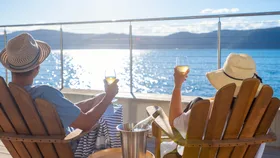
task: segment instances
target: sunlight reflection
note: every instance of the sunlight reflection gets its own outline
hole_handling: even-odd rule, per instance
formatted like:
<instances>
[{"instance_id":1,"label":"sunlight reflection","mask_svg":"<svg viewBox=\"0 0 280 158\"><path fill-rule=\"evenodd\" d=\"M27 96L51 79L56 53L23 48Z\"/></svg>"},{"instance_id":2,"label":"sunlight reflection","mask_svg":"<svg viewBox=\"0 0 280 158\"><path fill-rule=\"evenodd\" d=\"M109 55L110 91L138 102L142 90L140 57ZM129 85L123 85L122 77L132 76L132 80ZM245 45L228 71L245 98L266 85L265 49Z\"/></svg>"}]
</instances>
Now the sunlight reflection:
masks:
<instances>
[{"instance_id":1,"label":"sunlight reflection","mask_svg":"<svg viewBox=\"0 0 280 158\"><path fill-rule=\"evenodd\" d=\"M101 49L103 50L69 50L65 51L65 56L71 60L71 64L73 64L74 72L75 70L79 81L79 83L75 82L70 83L70 88L82 88L103 89L103 81L105 73L106 68L112 67L116 70L117 78L120 80L119 85L128 90L127 84L125 81L125 77L127 73L124 68L129 66L129 54L128 50L107 50Z\"/></svg>"}]
</instances>

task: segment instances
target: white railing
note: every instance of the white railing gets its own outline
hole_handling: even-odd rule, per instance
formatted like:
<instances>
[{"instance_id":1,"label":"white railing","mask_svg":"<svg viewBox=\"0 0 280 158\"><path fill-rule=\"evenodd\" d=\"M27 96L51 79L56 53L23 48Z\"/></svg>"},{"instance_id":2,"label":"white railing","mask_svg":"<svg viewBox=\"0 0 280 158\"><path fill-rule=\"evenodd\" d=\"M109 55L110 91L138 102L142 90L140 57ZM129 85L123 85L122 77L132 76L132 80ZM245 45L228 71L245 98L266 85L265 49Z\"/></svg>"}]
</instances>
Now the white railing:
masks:
<instances>
[{"instance_id":1,"label":"white railing","mask_svg":"<svg viewBox=\"0 0 280 158\"><path fill-rule=\"evenodd\" d=\"M191 16L171 17L154 18L136 19L113 20L90 21L71 22L51 23L44 23L28 24L6 25L0 25L0 26L4 31L3 30L4 36L4 42L6 46L7 40L7 31L5 31L9 28L17 27L40 26L60 26L60 67L61 83L60 88L63 89L64 87L63 64L64 66L63 49L63 38L64 40L63 33L63 26L68 25L79 25L86 24L109 23L129 23L129 47L130 53L129 57L130 65L129 63L130 75L130 92L132 95L133 91L133 42L132 23L142 22L153 21L158 21L179 20L202 19L218 19L217 28L217 68L221 68L221 28L222 24L220 20L221 18L236 17L262 16L265 16L280 15L280 11L277 11L273 12L267 12L245 13L230 14L208 15ZM7 83L8 81L8 71L6 70L5 76Z\"/></svg>"}]
</instances>

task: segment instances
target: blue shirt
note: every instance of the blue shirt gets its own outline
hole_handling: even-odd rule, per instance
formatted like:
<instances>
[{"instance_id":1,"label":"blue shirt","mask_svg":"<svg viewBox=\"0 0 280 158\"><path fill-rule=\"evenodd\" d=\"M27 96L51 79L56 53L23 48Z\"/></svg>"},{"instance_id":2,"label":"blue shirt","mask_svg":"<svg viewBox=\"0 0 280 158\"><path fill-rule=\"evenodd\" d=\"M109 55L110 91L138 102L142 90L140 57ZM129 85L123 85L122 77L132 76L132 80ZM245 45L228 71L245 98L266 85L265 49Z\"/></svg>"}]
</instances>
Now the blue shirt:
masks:
<instances>
[{"instance_id":1,"label":"blue shirt","mask_svg":"<svg viewBox=\"0 0 280 158\"><path fill-rule=\"evenodd\" d=\"M74 130L72 127L68 127L76 120L80 113L80 108L65 98L63 94L58 90L50 86L44 85L34 86L30 85L24 87L27 92L31 95L33 99L40 98L44 99L45 100L54 105L62 123L65 130L66 135L73 131Z\"/></svg>"}]
</instances>

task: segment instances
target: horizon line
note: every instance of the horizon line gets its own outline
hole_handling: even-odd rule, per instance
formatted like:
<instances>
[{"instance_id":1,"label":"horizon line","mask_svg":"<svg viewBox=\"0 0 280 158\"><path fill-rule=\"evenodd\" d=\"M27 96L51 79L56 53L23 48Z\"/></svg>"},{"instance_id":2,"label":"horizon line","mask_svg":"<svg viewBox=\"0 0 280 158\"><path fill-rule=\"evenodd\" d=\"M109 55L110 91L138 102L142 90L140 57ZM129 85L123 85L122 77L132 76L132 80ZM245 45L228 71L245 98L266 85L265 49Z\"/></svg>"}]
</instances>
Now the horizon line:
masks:
<instances>
[{"instance_id":1,"label":"horizon line","mask_svg":"<svg viewBox=\"0 0 280 158\"><path fill-rule=\"evenodd\" d=\"M172 33L165 35L140 35L134 34L133 36L137 35L138 36L167 36L178 33L182 33L199 34L204 34L216 32L219 30L213 30L213 31L197 33L195 32L185 31L181 31ZM271 29L280 28L280 26L271 26L273 27L261 28L245 29L221 29L221 31L245 31L260 30ZM112 32L104 33L86 33L80 32L82 33L67 31L63 31L63 33L81 34L94 35L92 34L99 35L111 34L120 35L129 35L129 33L116 33ZM8 33L6 35L18 32L25 32L42 31L51 31L60 32L60 30L50 29L44 29L38 28L40 29L28 30L20 30L12 31ZM5 34L0 34L0 36L3 35Z\"/></svg>"}]
</instances>

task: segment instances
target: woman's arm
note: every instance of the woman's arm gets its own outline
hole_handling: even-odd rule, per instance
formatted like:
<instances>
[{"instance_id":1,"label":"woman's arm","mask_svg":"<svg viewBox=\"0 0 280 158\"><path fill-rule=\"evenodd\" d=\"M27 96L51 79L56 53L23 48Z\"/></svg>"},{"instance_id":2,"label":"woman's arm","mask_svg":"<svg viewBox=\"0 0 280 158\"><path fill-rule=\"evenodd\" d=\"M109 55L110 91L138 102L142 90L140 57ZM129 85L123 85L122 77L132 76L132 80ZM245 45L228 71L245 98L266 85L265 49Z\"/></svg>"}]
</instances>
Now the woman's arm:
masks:
<instances>
[{"instance_id":1,"label":"woman's arm","mask_svg":"<svg viewBox=\"0 0 280 158\"><path fill-rule=\"evenodd\" d=\"M183 83L186 79L189 72L189 68L185 73L178 72L176 68L174 70L174 81L175 85L173 91L170 104L169 115L169 122L172 127L174 127L173 123L174 119L181 115L183 112L181 102L181 88Z\"/></svg>"},{"instance_id":2,"label":"woman's arm","mask_svg":"<svg viewBox=\"0 0 280 158\"><path fill-rule=\"evenodd\" d=\"M169 122L172 127L173 127L173 123L174 119L181 115L183 111L182 112L181 99L181 88L177 87L174 87L171 99L169 113Z\"/></svg>"}]
</instances>

